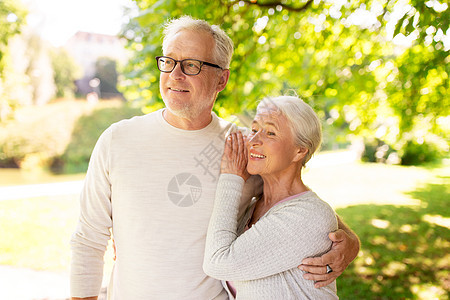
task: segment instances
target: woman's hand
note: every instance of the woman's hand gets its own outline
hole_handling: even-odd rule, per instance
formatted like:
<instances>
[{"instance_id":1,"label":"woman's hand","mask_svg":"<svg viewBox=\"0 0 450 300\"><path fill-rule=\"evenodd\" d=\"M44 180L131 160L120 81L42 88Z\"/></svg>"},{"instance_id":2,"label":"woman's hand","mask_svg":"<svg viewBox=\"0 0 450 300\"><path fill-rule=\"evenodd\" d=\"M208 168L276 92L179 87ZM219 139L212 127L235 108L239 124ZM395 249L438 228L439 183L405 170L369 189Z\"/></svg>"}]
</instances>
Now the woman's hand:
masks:
<instances>
[{"instance_id":1,"label":"woman's hand","mask_svg":"<svg viewBox=\"0 0 450 300\"><path fill-rule=\"evenodd\" d=\"M224 153L222 157L221 166L221 173L234 174L240 176L246 181L250 176L246 169L248 160L247 153L247 149L244 138L241 132L239 131L231 134L226 138Z\"/></svg>"}]
</instances>

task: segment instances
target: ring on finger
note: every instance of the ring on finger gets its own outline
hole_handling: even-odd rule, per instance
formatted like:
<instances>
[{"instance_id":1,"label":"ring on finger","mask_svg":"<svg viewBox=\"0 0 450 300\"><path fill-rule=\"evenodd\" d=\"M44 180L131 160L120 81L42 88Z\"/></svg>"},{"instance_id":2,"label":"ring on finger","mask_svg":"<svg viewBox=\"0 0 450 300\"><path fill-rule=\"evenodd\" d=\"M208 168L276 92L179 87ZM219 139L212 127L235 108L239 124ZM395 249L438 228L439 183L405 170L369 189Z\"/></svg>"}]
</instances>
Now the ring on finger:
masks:
<instances>
[{"instance_id":1,"label":"ring on finger","mask_svg":"<svg viewBox=\"0 0 450 300\"><path fill-rule=\"evenodd\" d=\"M332 269L327 263L326 268L326 273L328 274L334 271Z\"/></svg>"}]
</instances>

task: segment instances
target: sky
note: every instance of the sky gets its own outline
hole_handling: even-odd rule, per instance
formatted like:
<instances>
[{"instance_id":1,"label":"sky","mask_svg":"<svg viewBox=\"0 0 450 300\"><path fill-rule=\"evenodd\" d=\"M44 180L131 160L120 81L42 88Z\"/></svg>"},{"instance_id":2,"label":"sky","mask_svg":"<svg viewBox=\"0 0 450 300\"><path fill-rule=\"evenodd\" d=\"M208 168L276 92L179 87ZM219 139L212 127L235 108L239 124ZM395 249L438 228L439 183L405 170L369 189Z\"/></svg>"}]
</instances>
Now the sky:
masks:
<instances>
[{"instance_id":1,"label":"sky","mask_svg":"<svg viewBox=\"0 0 450 300\"><path fill-rule=\"evenodd\" d=\"M83 31L114 35L119 33L122 24L126 21L127 17L123 15L123 6L132 7L133 4L131 0L21 0L29 11L28 24L45 39L55 46L62 46L72 36L78 31Z\"/></svg>"}]
</instances>

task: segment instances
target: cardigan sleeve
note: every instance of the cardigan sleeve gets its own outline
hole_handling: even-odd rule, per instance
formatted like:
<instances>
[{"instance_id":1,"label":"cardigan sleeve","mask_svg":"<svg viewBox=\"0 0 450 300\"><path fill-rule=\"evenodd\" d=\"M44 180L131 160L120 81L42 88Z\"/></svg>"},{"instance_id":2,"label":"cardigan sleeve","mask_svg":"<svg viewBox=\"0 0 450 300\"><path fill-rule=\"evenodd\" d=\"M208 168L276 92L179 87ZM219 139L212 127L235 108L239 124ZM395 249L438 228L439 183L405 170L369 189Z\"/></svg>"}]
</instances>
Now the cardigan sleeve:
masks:
<instances>
[{"instance_id":1,"label":"cardigan sleeve","mask_svg":"<svg viewBox=\"0 0 450 300\"><path fill-rule=\"evenodd\" d=\"M317 197L314 193L300 200L293 200L274 207L255 224L241 235L237 236L237 208L244 180L240 176L229 174L222 174L219 180L213 213L210 222L207 237L203 267L206 274L218 279L235 281L252 280L266 277L297 267L303 258L317 255L327 252L330 248L332 243L328 238L328 233L337 229L337 223L335 214L331 207Z\"/></svg>"},{"instance_id":2,"label":"cardigan sleeve","mask_svg":"<svg viewBox=\"0 0 450 300\"><path fill-rule=\"evenodd\" d=\"M100 290L103 276L103 258L110 236L110 229L112 225L111 194L111 184L109 174L110 168L109 155L112 132L111 126L100 137L92 153L89 165L80 199L80 214L77 227L71 238L71 252L72 250L70 277L72 297L82 297L97 296Z\"/></svg>"}]
</instances>

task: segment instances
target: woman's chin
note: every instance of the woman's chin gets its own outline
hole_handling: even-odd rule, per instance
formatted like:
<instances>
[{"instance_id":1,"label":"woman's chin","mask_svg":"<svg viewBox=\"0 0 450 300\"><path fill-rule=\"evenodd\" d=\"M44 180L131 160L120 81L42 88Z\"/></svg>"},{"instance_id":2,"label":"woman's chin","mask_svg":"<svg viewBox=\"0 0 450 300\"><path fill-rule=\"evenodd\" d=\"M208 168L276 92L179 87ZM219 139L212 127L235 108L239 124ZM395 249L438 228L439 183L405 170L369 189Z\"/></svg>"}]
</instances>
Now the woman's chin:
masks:
<instances>
[{"instance_id":1,"label":"woman's chin","mask_svg":"<svg viewBox=\"0 0 450 300\"><path fill-rule=\"evenodd\" d=\"M261 173L257 171L259 170L255 170L247 168L247 172L251 175L258 175Z\"/></svg>"}]
</instances>

